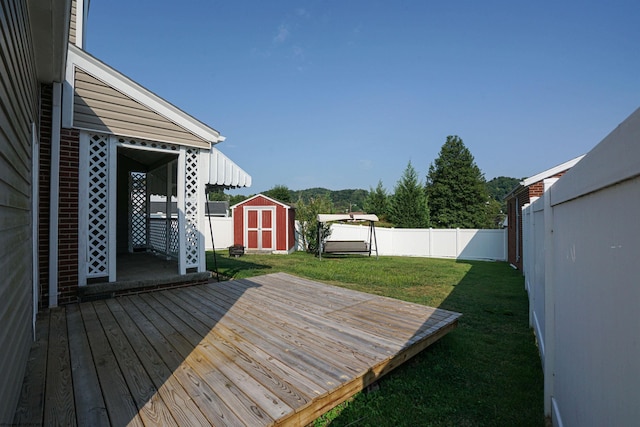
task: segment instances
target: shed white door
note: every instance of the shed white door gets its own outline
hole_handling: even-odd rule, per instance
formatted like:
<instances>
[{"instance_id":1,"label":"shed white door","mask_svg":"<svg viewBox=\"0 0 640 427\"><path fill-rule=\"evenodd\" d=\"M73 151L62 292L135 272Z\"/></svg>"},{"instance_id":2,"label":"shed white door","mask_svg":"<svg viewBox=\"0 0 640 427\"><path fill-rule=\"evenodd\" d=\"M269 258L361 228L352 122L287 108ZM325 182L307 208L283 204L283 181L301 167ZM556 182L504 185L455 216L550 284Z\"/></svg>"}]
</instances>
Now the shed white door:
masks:
<instances>
[{"instance_id":1,"label":"shed white door","mask_svg":"<svg viewBox=\"0 0 640 427\"><path fill-rule=\"evenodd\" d=\"M247 249L264 250L274 250L275 230L275 208L267 207L269 208L245 208L245 214L246 232L245 239Z\"/></svg>"}]
</instances>

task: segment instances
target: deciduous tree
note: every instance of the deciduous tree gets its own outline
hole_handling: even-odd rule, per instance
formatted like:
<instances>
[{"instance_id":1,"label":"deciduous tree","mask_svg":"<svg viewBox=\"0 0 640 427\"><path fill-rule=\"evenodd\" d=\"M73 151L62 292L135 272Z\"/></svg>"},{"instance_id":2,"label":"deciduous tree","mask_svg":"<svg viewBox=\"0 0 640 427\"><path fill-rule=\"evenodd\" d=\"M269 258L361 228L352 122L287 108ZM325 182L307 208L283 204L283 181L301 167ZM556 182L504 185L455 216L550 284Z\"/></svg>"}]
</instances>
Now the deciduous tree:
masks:
<instances>
[{"instance_id":1,"label":"deciduous tree","mask_svg":"<svg viewBox=\"0 0 640 427\"><path fill-rule=\"evenodd\" d=\"M318 240L318 230L319 224L317 220L317 215L322 214L333 213L332 204L330 200L326 195L319 197L313 197L306 203L301 197L296 204L296 217L300 226L300 233L304 248L307 252L316 253L319 247ZM330 224L323 224L322 235L327 239L330 235Z\"/></svg>"},{"instance_id":2,"label":"deciduous tree","mask_svg":"<svg viewBox=\"0 0 640 427\"><path fill-rule=\"evenodd\" d=\"M279 201L283 203L291 203L291 190L287 186L283 185L277 185L263 193L266 196Z\"/></svg>"}]
</instances>

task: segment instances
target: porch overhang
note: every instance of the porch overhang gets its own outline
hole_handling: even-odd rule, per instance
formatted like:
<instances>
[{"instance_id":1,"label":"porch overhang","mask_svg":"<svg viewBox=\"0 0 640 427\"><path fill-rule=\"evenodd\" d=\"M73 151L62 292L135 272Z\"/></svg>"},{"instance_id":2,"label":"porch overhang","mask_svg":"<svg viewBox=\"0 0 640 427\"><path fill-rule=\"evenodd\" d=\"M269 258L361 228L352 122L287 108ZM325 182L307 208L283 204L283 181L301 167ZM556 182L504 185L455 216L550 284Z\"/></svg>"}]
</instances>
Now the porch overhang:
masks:
<instances>
[{"instance_id":1,"label":"porch overhang","mask_svg":"<svg viewBox=\"0 0 640 427\"><path fill-rule=\"evenodd\" d=\"M221 187L229 189L236 188L250 187L252 182L251 176L222 153L214 147L211 147L209 155L209 169L207 185Z\"/></svg>"}]
</instances>

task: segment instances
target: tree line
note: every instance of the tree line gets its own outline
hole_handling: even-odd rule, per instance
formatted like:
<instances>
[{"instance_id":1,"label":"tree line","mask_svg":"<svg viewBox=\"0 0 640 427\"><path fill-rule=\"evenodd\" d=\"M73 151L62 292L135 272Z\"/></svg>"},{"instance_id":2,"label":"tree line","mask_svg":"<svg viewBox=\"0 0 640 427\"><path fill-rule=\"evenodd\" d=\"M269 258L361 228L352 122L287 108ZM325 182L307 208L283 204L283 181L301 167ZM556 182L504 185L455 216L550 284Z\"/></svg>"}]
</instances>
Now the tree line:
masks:
<instances>
[{"instance_id":1,"label":"tree line","mask_svg":"<svg viewBox=\"0 0 640 427\"><path fill-rule=\"evenodd\" d=\"M381 180L368 191L359 189L334 191L322 188L294 191L283 185L277 185L263 194L276 200L296 206L296 217L302 223L314 224L317 213L367 212L376 214L384 223L399 228L500 228L507 208L503 199L521 181L515 178L498 177L487 182L470 151L458 136L448 136L436 159L430 164L423 183L410 160L402 175L395 185L392 193L388 193ZM312 250L317 244L313 237L314 227L310 225L308 248ZM240 203L246 196L233 196L229 198L231 204ZM225 198L222 192L218 197Z\"/></svg>"}]
</instances>

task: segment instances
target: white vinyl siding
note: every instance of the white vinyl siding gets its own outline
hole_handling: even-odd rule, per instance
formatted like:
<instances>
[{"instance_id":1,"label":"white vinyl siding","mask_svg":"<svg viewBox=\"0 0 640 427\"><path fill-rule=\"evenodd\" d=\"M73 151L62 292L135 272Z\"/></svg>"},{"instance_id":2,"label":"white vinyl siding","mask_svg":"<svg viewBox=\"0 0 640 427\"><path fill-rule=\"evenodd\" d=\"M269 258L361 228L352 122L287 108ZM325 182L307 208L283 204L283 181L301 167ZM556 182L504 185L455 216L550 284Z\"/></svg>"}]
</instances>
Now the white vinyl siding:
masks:
<instances>
[{"instance_id":1,"label":"white vinyl siding","mask_svg":"<svg viewBox=\"0 0 640 427\"><path fill-rule=\"evenodd\" d=\"M33 253L31 199L32 195L32 170L31 123L37 121L38 87L26 2L17 0L9 0L0 3L0 79L0 180L0 273L0 350L0 371L2 377L0 391L0 425L10 425L13 420L13 412L19 396L32 338L32 291Z\"/></svg>"},{"instance_id":2,"label":"white vinyl siding","mask_svg":"<svg viewBox=\"0 0 640 427\"><path fill-rule=\"evenodd\" d=\"M77 17L77 0L72 0L71 5L70 27L69 30L69 42L73 44L77 43L76 42Z\"/></svg>"},{"instance_id":3,"label":"white vinyl siding","mask_svg":"<svg viewBox=\"0 0 640 427\"><path fill-rule=\"evenodd\" d=\"M73 126L77 128L99 132L157 141L173 143L204 148L210 148L208 143L149 108L125 95L79 68L75 70L75 87L73 113Z\"/></svg>"}]
</instances>

